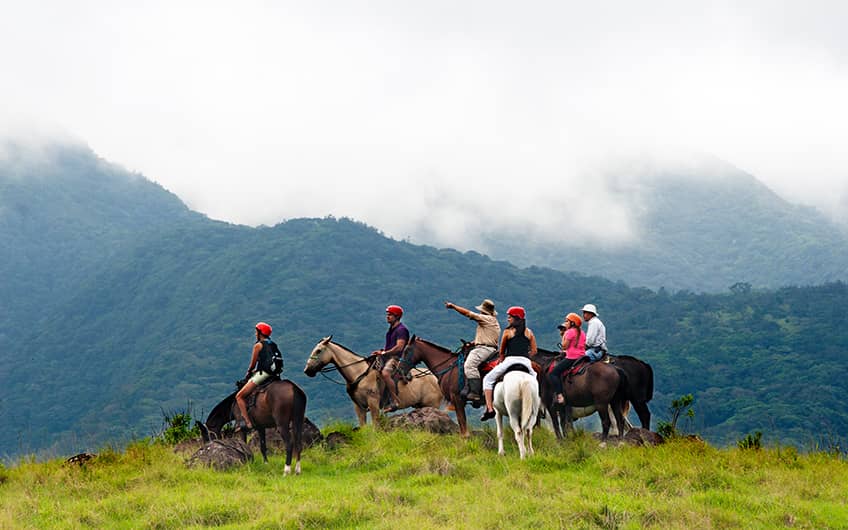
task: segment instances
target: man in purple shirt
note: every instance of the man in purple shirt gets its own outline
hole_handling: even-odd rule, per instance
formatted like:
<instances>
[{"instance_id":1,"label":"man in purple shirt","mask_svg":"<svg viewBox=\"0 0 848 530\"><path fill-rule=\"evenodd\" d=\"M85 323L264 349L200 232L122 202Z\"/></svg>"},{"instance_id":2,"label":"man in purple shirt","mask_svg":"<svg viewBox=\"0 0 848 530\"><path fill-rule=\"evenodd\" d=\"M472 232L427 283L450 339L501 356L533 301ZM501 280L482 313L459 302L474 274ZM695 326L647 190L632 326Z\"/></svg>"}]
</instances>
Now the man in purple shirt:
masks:
<instances>
[{"instance_id":1,"label":"man in purple shirt","mask_svg":"<svg viewBox=\"0 0 848 530\"><path fill-rule=\"evenodd\" d=\"M384 362L381 374L387 388L393 400L392 404L386 408L384 412L396 411L400 406L397 390L397 384L392 376L398 364L398 360L410 338L409 330L400 321L403 315L403 309L397 305L389 305L386 309L386 318L389 328L386 334L385 349L373 351L372 355L384 355Z\"/></svg>"}]
</instances>

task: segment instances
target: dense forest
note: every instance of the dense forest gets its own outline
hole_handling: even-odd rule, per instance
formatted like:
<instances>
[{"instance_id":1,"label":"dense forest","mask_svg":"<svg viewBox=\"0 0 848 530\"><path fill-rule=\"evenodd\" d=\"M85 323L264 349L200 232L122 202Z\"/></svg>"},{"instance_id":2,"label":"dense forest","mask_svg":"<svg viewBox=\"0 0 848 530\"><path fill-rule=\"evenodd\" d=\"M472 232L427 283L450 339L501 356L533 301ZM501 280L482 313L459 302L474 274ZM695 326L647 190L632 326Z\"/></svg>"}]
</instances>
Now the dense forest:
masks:
<instances>
[{"instance_id":1,"label":"dense forest","mask_svg":"<svg viewBox=\"0 0 848 530\"><path fill-rule=\"evenodd\" d=\"M275 325L274 337L286 354L286 375L303 386L310 398L308 416L318 421L354 418L343 388L322 378L308 379L301 372L312 346L326 334L361 353L380 347L385 330L384 307L395 302L406 308L405 324L415 333L451 348L473 335L473 324L443 307L446 299L471 307L487 296L500 306L522 304L542 346L553 347L558 338L555 327L564 314L590 301L598 305L613 352L635 355L652 364L656 375L654 417L665 418L671 400L687 392L695 395L694 429L716 443L731 443L748 432L763 430L766 441L806 445L824 436L844 436L848 429L848 409L838 395L848 374L843 356L848 347L848 285L838 281L816 286L763 290L741 281L720 294L635 288L602 278L536 267L522 268L475 253L420 246L387 238L375 229L348 219L296 219L271 227L253 228L212 221L187 209L178 198L140 176L131 175L92 156L86 149L59 150L50 165L33 165L21 160L0 164L0 244L9 251L0 255L0 312L0 412L9 425L0 435L0 456L39 450L68 451L149 434L161 425L163 411L192 406L198 415L209 410L247 367L254 323L262 319Z\"/></svg>"}]
</instances>

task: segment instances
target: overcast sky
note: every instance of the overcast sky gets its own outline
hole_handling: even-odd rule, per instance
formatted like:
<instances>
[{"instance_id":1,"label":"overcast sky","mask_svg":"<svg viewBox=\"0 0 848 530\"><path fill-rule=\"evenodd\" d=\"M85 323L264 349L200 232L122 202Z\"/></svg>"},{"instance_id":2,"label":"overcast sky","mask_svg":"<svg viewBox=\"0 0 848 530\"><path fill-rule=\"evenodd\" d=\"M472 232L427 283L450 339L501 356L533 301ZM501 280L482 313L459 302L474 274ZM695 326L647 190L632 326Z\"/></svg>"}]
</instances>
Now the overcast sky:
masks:
<instances>
[{"instance_id":1,"label":"overcast sky","mask_svg":"<svg viewBox=\"0 0 848 530\"><path fill-rule=\"evenodd\" d=\"M587 206L606 201L602 175L644 156L683 161L697 153L710 153L754 175L784 197L848 219L848 2L679 2L464 2L460 1L158 2L52 2L0 0L0 134L63 134L83 140L101 156L155 180L210 217L248 224L273 224L284 218L328 215L356 217L397 237L418 236L420 220L434 220L428 242L460 245L474 230L518 222L545 223L532 214L540 207L567 207L570 216L582 216ZM609 204L610 237L628 238L627 212ZM460 208L452 218L447 203Z\"/></svg>"}]
</instances>

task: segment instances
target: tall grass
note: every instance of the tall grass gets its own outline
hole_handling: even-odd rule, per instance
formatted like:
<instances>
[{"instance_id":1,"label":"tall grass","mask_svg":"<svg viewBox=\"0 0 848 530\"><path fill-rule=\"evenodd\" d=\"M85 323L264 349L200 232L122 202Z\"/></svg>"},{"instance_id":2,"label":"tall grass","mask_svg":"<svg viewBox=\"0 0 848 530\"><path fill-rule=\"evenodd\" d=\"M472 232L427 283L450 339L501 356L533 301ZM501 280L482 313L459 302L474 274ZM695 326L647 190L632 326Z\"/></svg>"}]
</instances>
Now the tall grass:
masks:
<instances>
[{"instance_id":1,"label":"tall grass","mask_svg":"<svg viewBox=\"0 0 848 530\"><path fill-rule=\"evenodd\" d=\"M578 432L562 443L545 430L535 432L536 455L520 462L514 442L508 440L506 457L497 456L494 434L486 430L467 440L418 432L381 432L368 428L356 431L347 428L351 442L334 450L319 446L305 451L301 477L283 477L284 456L275 454L266 465L259 458L243 467L227 471L186 468L187 456L166 445L136 442L123 451L105 450L83 467L66 465L60 460L38 463L25 461L0 470L0 528L104 527L113 528L185 528L215 526L226 528L662 528L847 528L848 520L848 464L841 457L825 453L801 455L792 449L717 449L703 443L681 440L654 448L609 447L602 450L590 435Z\"/></svg>"}]
</instances>

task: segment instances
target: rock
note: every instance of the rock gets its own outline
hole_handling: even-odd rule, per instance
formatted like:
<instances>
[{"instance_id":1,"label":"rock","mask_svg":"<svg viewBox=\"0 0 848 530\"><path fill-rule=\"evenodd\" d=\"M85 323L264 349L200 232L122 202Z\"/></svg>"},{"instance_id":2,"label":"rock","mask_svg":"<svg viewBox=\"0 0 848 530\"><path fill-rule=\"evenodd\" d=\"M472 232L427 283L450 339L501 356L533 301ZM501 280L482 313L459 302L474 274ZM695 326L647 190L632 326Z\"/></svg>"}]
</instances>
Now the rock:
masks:
<instances>
[{"instance_id":1,"label":"rock","mask_svg":"<svg viewBox=\"0 0 848 530\"><path fill-rule=\"evenodd\" d=\"M214 440L203 446L189 459L187 463L189 467L202 466L210 466L220 470L224 470L236 465L240 465L250 461L254 458L250 447L238 438L230 438L222 440Z\"/></svg>"},{"instance_id":2,"label":"rock","mask_svg":"<svg viewBox=\"0 0 848 530\"><path fill-rule=\"evenodd\" d=\"M440 434L453 434L459 432L459 426L452 420L448 414L438 409L431 407L423 407L404 414L400 414L393 416L388 419L388 424L390 428L412 428L425 430L429 432Z\"/></svg>"},{"instance_id":3,"label":"rock","mask_svg":"<svg viewBox=\"0 0 848 530\"><path fill-rule=\"evenodd\" d=\"M640 446L645 445L658 445L663 443L664 441L663 437L657 433L642 428L634 427L624 436L624 439L628 444Z\"/></svg>"},{"instance_id":4,"label":"rock","mask_svg":"<svg viewBox=\"0 0 848 530\"><path fill-rule=\"evenodd\" d=\"M350 438L346 433L335 431L328 434L325 439L325 443L327 448L331 450L337 449L337 448L350 442Z\"/></svg>"},{"instance_id":5,"label":"rock","mask_svg":"<svg viewBox=\"0 0 848 530\"><path fill-rule=\"evenodd\" d=\"M68 465L75 464L81 466L88 462L96 457L96 455L91 453L83 452L66 459L65 464Z\"/></svg>"}]
</instances>

